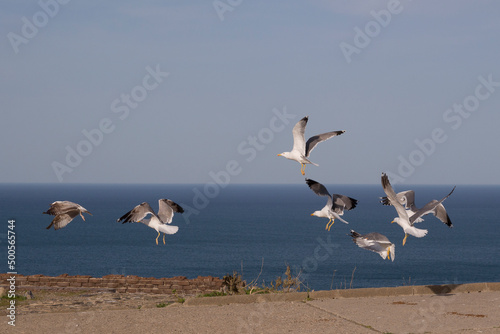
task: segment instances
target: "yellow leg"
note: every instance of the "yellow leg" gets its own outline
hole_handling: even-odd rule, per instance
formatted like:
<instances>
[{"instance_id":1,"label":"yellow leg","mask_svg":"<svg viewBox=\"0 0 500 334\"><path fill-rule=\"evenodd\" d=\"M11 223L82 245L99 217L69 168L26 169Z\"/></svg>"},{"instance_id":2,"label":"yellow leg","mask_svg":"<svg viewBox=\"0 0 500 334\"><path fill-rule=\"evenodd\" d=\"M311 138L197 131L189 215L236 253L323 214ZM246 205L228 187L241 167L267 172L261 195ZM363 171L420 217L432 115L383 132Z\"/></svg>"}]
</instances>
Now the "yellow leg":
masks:
<instances>
[{"instance_id":1,"label":"yellow leg","mask_svg":"<svg viewBox=\"0 0 500 334\"><path fill-rule=\"evenodd\" d=\"M403 240L403 247L405 245L408 234L405 233L405 236Z\"/></svg>"},{"instance_id":2,"label":"yellow leg","mask_svg":"<svg viewBox=\"0 0 500 334\"><path fill-rule=\"evenodd\" d=\"M81 212L80 215L83 220L84 222L85 220L85 219L83 215L82 214Z\"/></svg>"},{"instance_id":3,"label":"yellow leg","mask_svg":"<svg viewBox=\"0 0 500 334\"><path fill-rule=\"evenodd\" d=\"M332 217L331 222L328 228L328 230L329 232L334 223L334 219Z\"/></svg>"},{"instance_id":4,"label":"yellow leg","mask_svg":"<svg viewBox=\"0 0 500 334\"><path fill-rule=\"evenodd\" d=\"M301 174L304 175L305 175L305 169L306 165L301 163Z\"/></svg>"},{"instance_id":5,"label":"yellow leg","mask_svg":"<svg viewBox=\"0 0 500 334\"><path fill-rule=\"evenodd\" d=\"M163 234L163 242L165 245L165 234Z\"/></svg>"},{"instance_id":6,"label":"yellow leg","mask_svg":"<svg viewBox=\"0 0 500 334\"><path fill-rule=\"evenodd\" d=\"M387 257L390 261L390 248L387 248Z\"/></svg>"},{"instance_id":7,"label":"yellow leg","mask_svg":"<svg viewBox=\"0 0 500 334\"><path fill-rule=\"evenodd\" d=\"M158 239L160 235L160 232L158 232L158 236L156 238L156 243L158 246Z\"/></svg>"},{"instance_id":8,"label":"yellow leg","mask_svg":"<svg viewBox=\"0 0 500 334\"><path fill-rule=\"evenodd\" d=\"M329 221L326 225L325 230L328 230L329 225L331 221L331 219L329 219Z\"/></svg>"}]
</instances>

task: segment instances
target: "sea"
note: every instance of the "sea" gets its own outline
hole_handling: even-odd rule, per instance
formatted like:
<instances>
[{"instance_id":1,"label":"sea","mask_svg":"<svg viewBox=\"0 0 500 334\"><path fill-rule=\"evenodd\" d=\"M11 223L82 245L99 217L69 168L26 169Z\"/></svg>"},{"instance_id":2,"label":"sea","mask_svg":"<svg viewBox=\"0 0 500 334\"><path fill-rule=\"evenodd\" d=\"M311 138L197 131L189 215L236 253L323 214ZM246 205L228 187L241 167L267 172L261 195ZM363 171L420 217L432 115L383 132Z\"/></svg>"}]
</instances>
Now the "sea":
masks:
<instances>
[{"instance_id":1,"label":"sea","mask_svg":"<svg viewBox=\"0 0 500 334\"><path fill-rule=\"evenodd\" d=\"M380 185L325 185L330 191L358 199L358 206L342 216L349 224L336 220L330 231L324 230L328 219L311 216L312 211L319 210L326 204L326 198L317 196L304 184L283 185L275 184L256 185L240 184L219 185L208 184L0 184L0 272L15 272L25 275L40 274L54 276L63 274L99 277L111 274L161 278L179 276L185 277L238 275L249 284L268 286L279 278L286 278L287 266L292 277L300 280L301 291L336 289L441 284L457 284L500 281L500 186L458 185L453 194L443 203L454 225L451 229L430 214L417 227L428 229L428 234L423 238L408 237L406 245L402 245L404 234L401 228L390 221L397 215L393 207L380 205L380 197L385 195ZM159 198L168 198L182 206L185 214L175 214L172 224L180 227L176 234L166 236L166 245L159 237L159 245L155 243L156 231L140 223L120 223L116 220L140 203L147 202L157 211ZM43 214L55 200L68 200L81 204L93 214L84 221L78 216L62 230L46 229L54 217ZM395 245L395 261L385 260L377 254L357 247L349 235L351 229L359 233L377 232L386 235ZM412 189L416 192L416 203L419 207L433 199L440 199L450 192L454 185L394 185L396 191ZM14 267L8 267L8 259L15 260ZM16 251L8 253L8 246L13 244Z\"/></svg>"}]
</instances>

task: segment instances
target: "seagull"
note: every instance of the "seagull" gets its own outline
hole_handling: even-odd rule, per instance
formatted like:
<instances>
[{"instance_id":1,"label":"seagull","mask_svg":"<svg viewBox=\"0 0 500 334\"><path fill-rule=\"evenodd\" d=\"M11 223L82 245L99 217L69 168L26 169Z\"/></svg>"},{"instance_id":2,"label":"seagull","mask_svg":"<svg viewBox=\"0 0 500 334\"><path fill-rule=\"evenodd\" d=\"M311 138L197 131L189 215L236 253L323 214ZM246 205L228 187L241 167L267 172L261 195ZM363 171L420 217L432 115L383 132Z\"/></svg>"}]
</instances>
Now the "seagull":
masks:
<instances>
[{"instance_id":1,"label":"seagull","mask_svg":"<svg viewBox=\"0 0 500 334\"><path fill-rule=\"evenodd\" d=\"M54 215L55 217L47 228L50 229L53 225L55 230L57 230L64 227L68 224L79 214L84 222L85 219L82 213L92 214L83 207L78 204L68 201L54 201L51 205L47 211L42 213L45 214Z\"/></svg>"},{"instance_id":2,"label":"seagull","mask_svg":"<svg viewBox=\"0 0 500 334\"><path fill-rule=\"evenodd\" d=\"M334 219L336 218L345 223L348 224L348 222L339 217L344 214L344 210L350 210L355 208L357 204L357 200L343 195L335 194L330 194L324 185L313 180L306 178L305 180L307 184L313 192L319 196L327 196L328 198L326 205L324 206L322 210L313 212L310 216L315 216L323 218L329 218L329 221L324 229L330 231L331 226L334 224Z\"/></svg>"},{"instance_id":3,"label":"seagull","mask_svg":"<svg viewBox=\"0 0 500 334\"><path fill-rule=\"evenodd\" d=\"M408 234L420 238L425 236L428 232L426 229L419 229L413 226L417 219L426 214L433 212L439 204L440 204L454 192L455 186L449 194L439 201L435 200L429 202L422 208L416 211L413 215L409 216L407 211L399 201L397 195L394 191L389 181L388 176L383 172L381 179L383 188L391 205L395 207L399 217L395 218L391 223L395 222L402 227L405 233L405 236L403 240L403 246L405 244Z\"/></svg>"},{"instance_id":4,"label":"seagull","mask_svg":"<svg viewBox=\"0 0 500 334\"><path fill-rule=\"evenodd\" d=\"M174 234L179 230L178 226L169 225L172 221L174 212L183 213L184 209L174 202L168 199L159 199L159 209L157 215L146 201L140 204L117 220L118 223L123 220L122 224L129 222L140 222L154 229L158 232L156 239L156 243L158 246L158 237L160 236L160 232L163 233L163 242L165 245L165 234ZM144 218L150 214L151 218Z\"/></svg>"},{"instance_id":5,"label":"seagull","mask_svg":"<svg viewBox=\"0 0 500 334\"><path fill-rule=\"evenodd\" d=\"M415 204L415 194L413 190L409 190L397 193L396 196L400 204L405 206L409 217L410 217L418 211L419 211ZM431 213L449 227L454 227L447 213L445 208L441 202L431 211L426 213ZM384 205L391 205L390 200L386 197L381 197L381 203ZM420 217L413 222L418 223L424 220ZM431 200L428 204L432 202Z\"/></svg>"},{"instance_id":6,"label":"seagull","mask_svg":"<svg viewBox=\"0 0 500 334\"><path fill-rule=\"evenodd\" d=\"M319 143L329 139L335 136L340 135L346 131L334 131L321 134L310 137L306 143L304 135L306 126L308 120L308 115L299 121L294 127L292 131L293 137L293 147L291 152L284 152L277 155L282 156L288 159L298 161L301 165L301 171L302 175L305 175L305 170L306 164L312 164L318 167L318 165L308 160L308 158L311 152L316 146Z\"/></svg>"},{"instance_id":7,"label":"seagull","mask_svg":"<svg viewBox=\"0 0 500 334\"><path fill-rule=\"evenodd\" d=\"M375 232L370 233L362 235L352 230L350 235L355 243L361 248L369 250L378 253L384 260L387 258L394 261L395 257L395 245L389 241L387 237L379 233ZM390 257L392 253L392 258Z\"/></svg>"}]
</instances>

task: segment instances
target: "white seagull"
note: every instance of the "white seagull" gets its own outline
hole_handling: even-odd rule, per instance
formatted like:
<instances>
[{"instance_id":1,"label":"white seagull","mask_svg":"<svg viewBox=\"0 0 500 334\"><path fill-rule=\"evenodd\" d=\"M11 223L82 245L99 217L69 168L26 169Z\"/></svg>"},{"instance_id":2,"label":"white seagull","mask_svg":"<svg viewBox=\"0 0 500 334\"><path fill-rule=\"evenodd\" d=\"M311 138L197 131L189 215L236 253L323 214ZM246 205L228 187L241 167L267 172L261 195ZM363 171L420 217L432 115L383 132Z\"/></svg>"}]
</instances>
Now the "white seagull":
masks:
<instances>
[{"instance_id":1,"label":"white seagull","mask_svg":"<svg viewBox=\"0 0 500 334\"><path fill-rule=\"evenodd\" d=\"M420 210L415 204L415 194L413 190L408 190L397 193L396 196L400 204L405 206L409 217L410 217L418 211ZM431 213L449 227L454 227L447 213L445 208L441 202L431 211L426 213ZM381 197L381 203L384 205L391 205L390 200L386 197ZM413 222L418 223L424 220L420 217ZM428 204L432 202L431 200Z\"/></svg>"},{"instance_id":2,"label":"white seagull","mask_svg":"<svg viewBox=\"0 0 500 334\"><path fill-rule=\"evenodd\" d=\"M334 219L336 218L345 223L348 224L348 222L339 217L344 214L344 210L350 210L355 208L357 204L357 200L343 195L335 194L330 194L324 185L313 180L306 178L305 180L307 184L313 192L319 196L324 196L328 197L326 205L322 209L311 214L311 216L315 216L323 218L328 218L329 220L325 228L326 230L330 231L331 226L334 224Z\"/></svg>"},{"instance_id":3,"label":"white seagull","mask_svg":"<svg viewBox=\"0 0 500 334\"><path fill-rule=\"evenodd\" d=\"M54 201L51 205L47 211L42 213L45 214L54 215L55 217L47 228L50 229L53 225L55 230L57 230L64 227L68 224L78 215L80 215L84 222L85 219L82 213L92 214L83 207L78 204L68 201Z\"/></svg>"},{"instance_id":4,"label":"white seagull","mask_svg":"<svg viewBox=\"0 0 500 334\"><path fill-rule=\"evenodd\" d=\"M405 236L403 240L403 246L405 244L408 234L420 238L425 236L428 232L426 229L419 229L413 226L417 219L426 214L433 212L439 204L440 204L454 192L455 186L449 194L439 201L435 200L429 202L422 208L416 211L413 215L409 216L408 212L405 208L399 201L397 195L394 191L389 181L388 176L384 173L382 173L381 181L384 190L391 205L393 205L397 212L399 217L395 218L391 223L395 222L402 227L405 233Z\"/></svg>"},{"instance_id":5,"label":"white seagull","mask_svg":"<svg viewBox=\"0 0 500 334\"><path fill-rule=\"evenodd\" d=\"M156 239L156 243L158 246L158 237L160 236L160 232L163 233L163 242L165 245L165 234L174 234L179 230L178 226L169 225L172 221L174 212L183 213L184 209L174 202L168 199L159 199L159 207L158 214L156 214L147 202L143 202L117 220L118 223L123 220L122 224L129 222L139 222L144 224L151 228L155 229L158 233ZM150 214L151 218L144 218Z\"/></svg>"},{"instance_id":6,"label":"white seagull","mask_svg":"<svg viewBox=\"0 0 500 334\"><path fill-rule=\"evenodd\" d=\"M379 233L375 232L370 233L363 235L351 230L351 236L356 244L361 248L369 250L378 253L384 260L387 258L394 261L395 257L395 245L389 241L387 237Z\"/></svg>"},{"instance_id":7,"label":"white seagull","mask_svg":"<svg viewBox=\"0 0 500 334\"><path fill-rule=\"evenodd\" d=\"M291 152L284 152L277 155L282 156L288 159L298 161L301 165L301 171L302 175L305 175L305 168L306 164L312 164L318 167L318 165L310 161L308 158L310 154L317 144L324 141L336 136L340 135L346 131L334 131L321 134L310 137L306 143L304 135L306 126L308 119L308 115L299 121L294 127L292 131L293 137L293 147Z\"/></svg>"}]
</instances>

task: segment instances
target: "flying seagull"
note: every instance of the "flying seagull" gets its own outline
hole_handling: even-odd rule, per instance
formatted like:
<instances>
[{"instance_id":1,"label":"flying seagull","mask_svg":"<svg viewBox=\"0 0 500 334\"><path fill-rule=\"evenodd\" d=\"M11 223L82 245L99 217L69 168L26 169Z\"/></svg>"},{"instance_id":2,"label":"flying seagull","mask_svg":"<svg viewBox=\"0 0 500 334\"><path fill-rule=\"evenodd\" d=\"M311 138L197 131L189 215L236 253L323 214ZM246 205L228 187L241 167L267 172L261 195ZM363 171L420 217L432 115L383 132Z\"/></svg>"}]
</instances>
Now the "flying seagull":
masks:
<instances>
[{"instance_id":1,"label":"flying seagull","mask_svg":"<svg viewBox=\"0 0 500 334\"><path fill-rule=\"evenodd\" d=\"M355 243L361 248L369 250L378 253L384 260L387 258L394 261L395 257L395 245L389 241L387 237L379 233L375 232L370 233L362 235L352 230L350 235Z\"/></svg>"},{"instance_id":2,"label":"flying seagull","mask_svg":"<svg viewBox=\"0 0 500 334\"><path fill-rule=\"evenodd\" d=\"M391 205L393 205L397 212L399 217L395 218L391 223L395 222L402 227L405 233L405 236L403 240L403 246L405 244L408 234L420 238L425 236L428 232L426 229L419 229L413 226L417 219L426 214L433 212L439 204L440 204L454 192L455 186L449 194L439 201L435 200L428 203L422 208L416 211L413 215L409 216L407 211L403 205L399 201L396 194L393 189L386 174L382 173L381 181L384 190Z\"/></svg>"},{"instance_id":3,"label":"flying seagull","mask_svg":"<svg viewBox=\"0 0 500 334\"><path fill-rule=\"evenodd\" d=\"M84 221L86 221L82 213L92 214L83 207L78 204L68 201L54 201L51 205L47 211L42 213L45 214L54 215L55 217L47 228L50 229L53 225L55 230L57 230L64 227L68 224L79 214Z\"/></svg>"},{"instance_id":4,"label":"flying seagull","mask_svg":"<svg viewBox=\"0 0 500 334\"><path fill-rule=\"evenodd\" d=\"M405 206L409 217L410 217L421 209L416 207L415 202L415 194L413 190L409 190L397 193L396 196L400 204ZM441 202L432 210L426 213L431 213L449 227L454 227L447 213L445 208ZM381 203L384 205L391 205L390 200L386 197L381 197ZM420 217L415 220L415 224L424 220ZM433 201L426 204L427 205Z\"/></svg>"},{"instance_id":5,"label":"flying seagull","mask_svg":"<svg viewBox=\"0 0 500 334\"><path fill-rule=\"evenodd\" d=\"M329 231L334 222L335 217L348 225L348 222L339 217L344 214L344 210L350 210L355 208L357 204L357 200L343 195L335 194L330 194L324 185L313 180L306 178L305 180L307 184L313 192L319 196L324 196L328 197L327 203L322 209L311 214L311 216L315 216L323 218L329 218L329 221L326 226L325 229Z\"/></svg>"},{"instance_id":6,"label":"flying seagull","mask_svg":"<svg viewBox=\"0 0 500 334\"><path fill-rule=\"evenodd\" d=\"M162 232L163 234L163 242L165 245L165 234L174 234L179 230L178 226L169 225L172 221L174 212L182 213L184 212L183 208L174 202L168 199L159 199L159 209L157 215L146 201L140 204L117 220L118 223L123 220L122 224L129 222L139 222L144 224L151 228L155 229L158 233L156 239L156 243L158 246L158 238ZM145 217L151 215L149 219Z\"/></svg>"},{"instance_id":7,"label":"flying seagull","mask_svg":"<svg viewBox=\"0 0 500 334\"><path fill-rule=\"evenodd\" d=\"M298 161L301 165L301 171L302 175L305 175L305 168L306 164L312 164L318 167L318 165L310 161L308 158L310 154L317 144L324 141L336 136L340 135L346 131L334 131L321 134L310 137L306 143L304 135L306 126L308 119L308 115L299 121L294 127L292 131L293 137L293 147L291 152L284 152L277 155L282 156L288 159Z\"/></svg>"}]
</instances>

